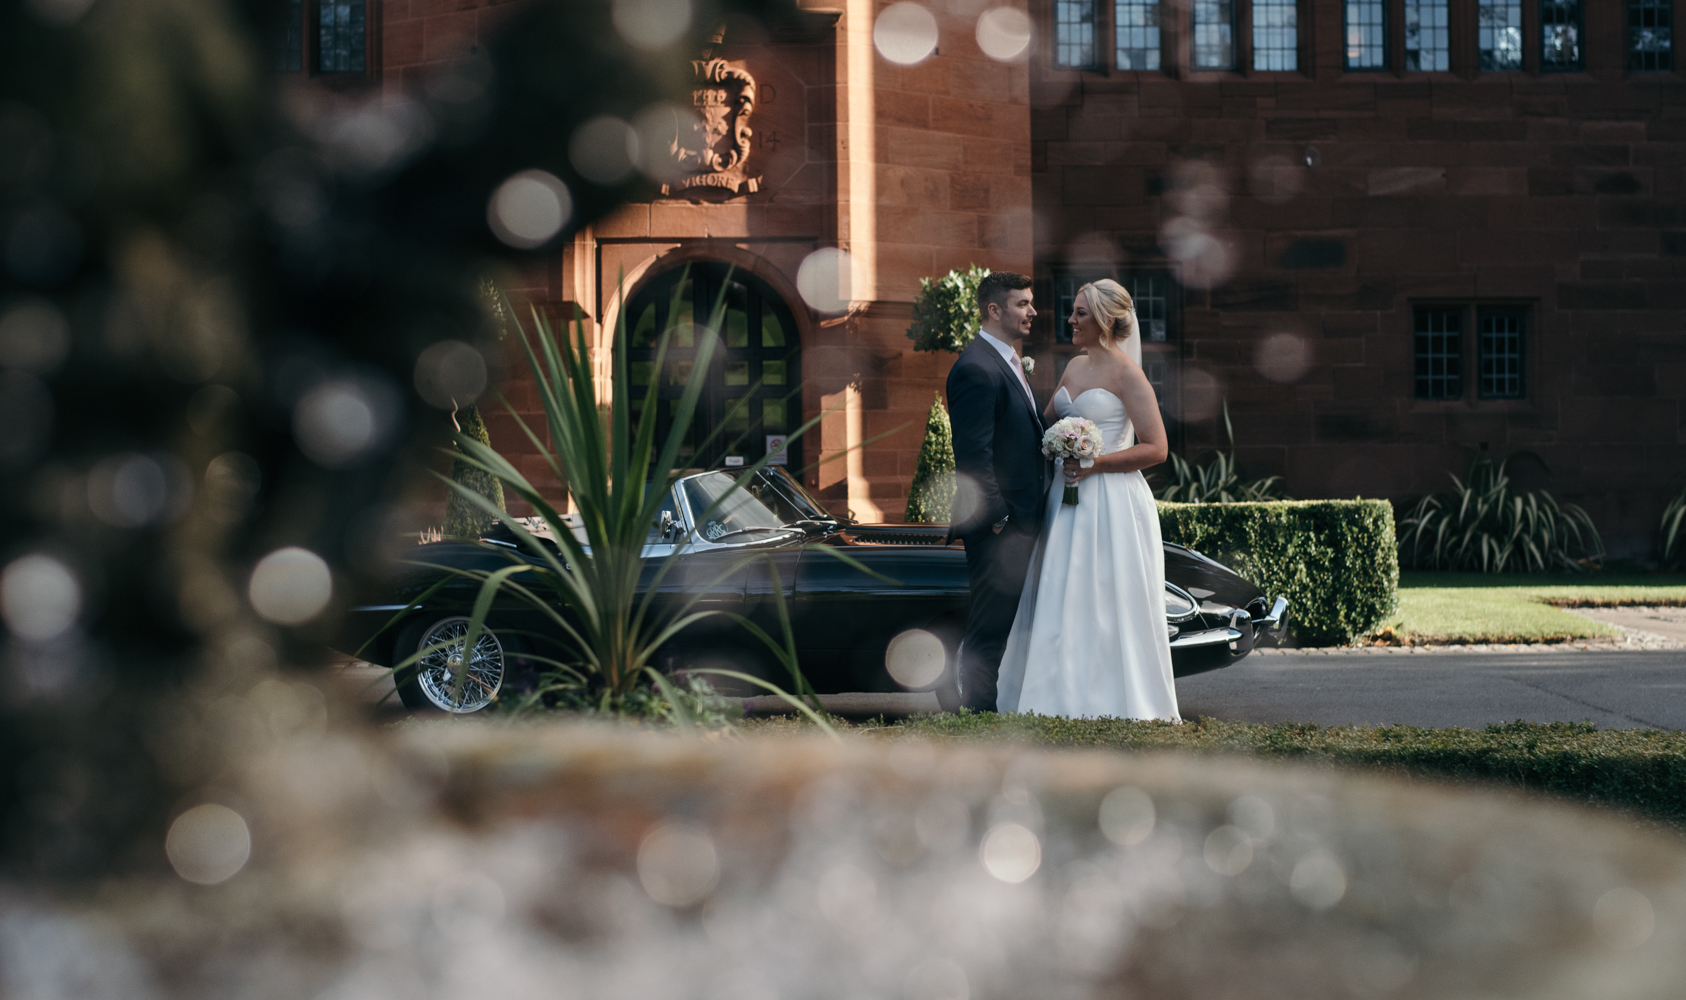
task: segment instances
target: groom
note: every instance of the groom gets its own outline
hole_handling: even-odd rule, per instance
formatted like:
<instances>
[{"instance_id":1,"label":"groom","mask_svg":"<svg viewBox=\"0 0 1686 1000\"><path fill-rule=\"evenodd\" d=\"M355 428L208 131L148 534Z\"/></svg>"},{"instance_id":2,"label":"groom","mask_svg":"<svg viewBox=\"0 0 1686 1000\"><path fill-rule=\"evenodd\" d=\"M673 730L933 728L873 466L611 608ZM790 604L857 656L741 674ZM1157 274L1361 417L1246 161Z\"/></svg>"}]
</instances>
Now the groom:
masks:
<instances>
[{"instance_id":1,"label":"groom","mask_svg":"<svg viewBox=\"0 0 1686 1000\"><path fill-rule=\"evenodd\" d=\"M972 599L959 668L961 704L976 711L995 711L998 669L1017 609L1040 522L1051 473L1040 447L1044 424L1024 373L1018 349L1035 316L1030 277L1008 272L993 272L982 279L976 292L982 332L961 354L948 375L947 386L956 470L962 480L949 537L964 540Z\"/></svg>"}]
</instances>

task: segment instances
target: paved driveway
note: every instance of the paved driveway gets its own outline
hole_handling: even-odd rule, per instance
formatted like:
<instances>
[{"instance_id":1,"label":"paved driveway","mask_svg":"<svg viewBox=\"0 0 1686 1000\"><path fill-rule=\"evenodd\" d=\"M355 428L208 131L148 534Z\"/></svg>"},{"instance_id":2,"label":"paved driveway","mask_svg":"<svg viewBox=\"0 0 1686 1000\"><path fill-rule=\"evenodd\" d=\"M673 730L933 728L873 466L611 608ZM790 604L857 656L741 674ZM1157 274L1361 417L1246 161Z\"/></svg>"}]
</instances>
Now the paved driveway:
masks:
<instances>
[{"instance_id":1,"label":"paved driveway","mask_svg":"<svg viewBox=\"0 0 1686 1000\"><path fill-rule=\"evenodd\" d=\"M1294 654L1249 657L1234 667L1177 681L1181 714L1260 723L1309 722L1321 725L1400 724L1428 727L1458 726L1476 728L1503 721L1591 721L1601 727L1686 729L1686 651L1657 652L1469 653L1446 652L1422 655Z\"/></svg>"}]
</instances>

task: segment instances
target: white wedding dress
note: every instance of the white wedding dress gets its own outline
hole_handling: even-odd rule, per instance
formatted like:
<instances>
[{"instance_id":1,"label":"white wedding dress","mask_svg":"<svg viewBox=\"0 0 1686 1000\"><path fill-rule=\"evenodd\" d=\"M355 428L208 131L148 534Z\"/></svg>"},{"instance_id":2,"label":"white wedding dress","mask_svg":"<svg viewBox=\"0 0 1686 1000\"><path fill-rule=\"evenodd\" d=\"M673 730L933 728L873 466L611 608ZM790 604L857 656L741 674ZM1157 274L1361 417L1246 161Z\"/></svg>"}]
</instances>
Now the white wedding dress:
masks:
<instances>
[{"instance_id":1,"label":"white wedding dress","mask_svg":"<svg viewBox=\"0 0 1686 1000\"><path fill-rule=\"evenodd\" d=\"M1057 466L1026 583L999 670L998 710L1077 718L1107 717L1179 721L1164 606L1164 560L1158 516L1151 490L1140 472L1095 474L1079 483L1079 504L1063 505L1064 476ZM1074 401L1063 386L1052 400L1058 418L1079 414L1101 428L1106 454L1131 446L1135 436L1121 399L1101 387L1081 392Z\"/></svg>"}]
</instances>

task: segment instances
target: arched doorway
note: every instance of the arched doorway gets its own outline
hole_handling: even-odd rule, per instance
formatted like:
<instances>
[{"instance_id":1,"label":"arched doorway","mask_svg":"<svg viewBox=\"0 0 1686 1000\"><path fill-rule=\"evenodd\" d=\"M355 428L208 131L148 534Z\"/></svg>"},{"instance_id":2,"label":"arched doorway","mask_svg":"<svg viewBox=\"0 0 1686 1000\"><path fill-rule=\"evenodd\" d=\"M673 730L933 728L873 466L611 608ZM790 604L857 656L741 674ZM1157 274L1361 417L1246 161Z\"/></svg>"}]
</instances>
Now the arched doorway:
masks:
<instances>
[{"instance_id":1,"label":"arched doorway","mask_svg":"<svg viewBox=\"0 0 1686 1000\"><path fill-rule=\"evenodd\" d=\"M653 396L657 409L657 443L665 441L676 406L695 365L700 339L710 335L706 323L723 293L725 310L695 419L680 453L679 467L741 467L758 461L801 423L799 340L794 315L768 283L740 268L713 261L701 261L663 272L643 284L627 305L627 356L634 421ZM660 333L669 326L669 310L679 310L661 373L653 371ZM801 468L801 441L790 442L772 462Z\"/></svg>"}]
</instances>

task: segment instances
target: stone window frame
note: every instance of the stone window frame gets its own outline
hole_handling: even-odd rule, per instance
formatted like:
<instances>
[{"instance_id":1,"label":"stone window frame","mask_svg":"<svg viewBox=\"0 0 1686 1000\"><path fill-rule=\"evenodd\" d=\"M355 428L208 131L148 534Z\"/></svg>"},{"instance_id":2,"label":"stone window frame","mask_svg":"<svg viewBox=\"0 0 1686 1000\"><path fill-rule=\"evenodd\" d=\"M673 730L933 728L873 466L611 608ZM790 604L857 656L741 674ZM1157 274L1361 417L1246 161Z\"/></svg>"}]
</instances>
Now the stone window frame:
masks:
<instances>
[{"instance_id":1,"label":"stone window frame","mask_svg":"<svg viewBox=\"0 0 1686 1000\"><path fill-rule=\"evenodd\" d=\"M1626 18L1624 48L1628 73L1674 72L1672 37L1673 7L1672 0L1625 0ZM1667 32L1667 45L1661 51L1661 59L1654 60L1658 65L1644 66L1643 50L1635 48L1636 33L1647 28L1655 29L1660 28ZM1651 11L1653 22L1665 22L1649 25L1635 24L1636 15L1643 22L1645 11Z\"/></svg>"},{"instance_id":2,"label":"stone window frame","mask_svg":"<svg viewBox=\"0 0 1686 1000\"><path fill-rule=\"evenodd\" d=\"M1234 64L1229 70L1192 68L1192 5L1159 0L1160 61L1158 69L1119 69L1116 64L1117 13L1115 0L1092 0L1097 41L1096 65L1088 67L1065 66L1058 62L1054 28L1060 0L1045 0L1033 6L1033 21L1046 25L1048 42L1040 46L1036 62L1043 80L1077 80L1086 76L1163 79L1179 79L1185 82L1215 82L1244 79L1310 79L1316 67L1313 47L1315 12L1313 0L1294 0L1297 42L1296 70L1254 70L1253 0L1232 0Z\"/></svg>"},{"instance_id":3,"label":"stone window frame","mask_svg":"<svg viewBox=\"0 0 1686 1000\"><path fill-rule=\"evenodd\" d=\"M1586 68L1586 0L1539 0L1536 21L1539 67L1540 73L1575 73L1584 72ZM1554 62L1548 59L1548 40L1551 26L1559 23L1573 32L1575 58L1569 61ZM1554 9L1565 11L1570 20L1547 22L1548 12Z\"/></svg>"},{"instance_id":4,"label":"stone window frame","mask_svg":"<svg viewBox=\"0 0 1686 1000\"><path fill-rule=\"evenodd\" d=\"M1411 300L1404 311L1408 352L1406 399L1415 407L1433 411L1448 407L1456 409L1531 409L1534 405L1531 392L1535 350L1532 342L1537 328L1538 304L1532 300L1478 299L1437 299ZM1457 395L1437 398L1418 396L1417 355L1418 317L1421 312L1455 313L1459 316L1458 345L1460 387ZM1515 395L1493 394L1483 384L1484 344L1481 327L1482 317L1497 314L1515 316L1520 323L1516 378L1519 390Z\"/></svg>"},{"instance_id":5,"label":"stone window frame","mask_svg":"<svg viewBox=\"0 0 1686 1000\"><path fill-rule=\"evenodd\" d=\"M1341 64L1344 73L1388 73L1393 70L1394 62L1392 56L1394 29L1393 3L1388 0L1341 0L1342 25ZM1350 20L1355 8L1373 8L1380 15L1376 23L1363 22L1357 27L1364 32L1373 29L1379 30L1379 37L1373 47L1380 55L1379 62L1355 64L1352 57L1353 49L1349 42L1355 27Z\"/></svg>"},{"instance_id":6,"label":"stone window frame","mask_svg":"<svg viewBox=\"0 0 1686 1000\"><path fill-rule=\"evenodd\" d=\"M276 6L282 17L275 36L278 73L284 77L298 77L335 88L365 86L379 81L383 3L378 0L363 0L363 21L364 29L363 70L320 70L320 19L323 6L332 4L332 0L284 0ZM297 41L297 64L288 66L286 58L295 36Z\"/></svg>"}]
</instances>

